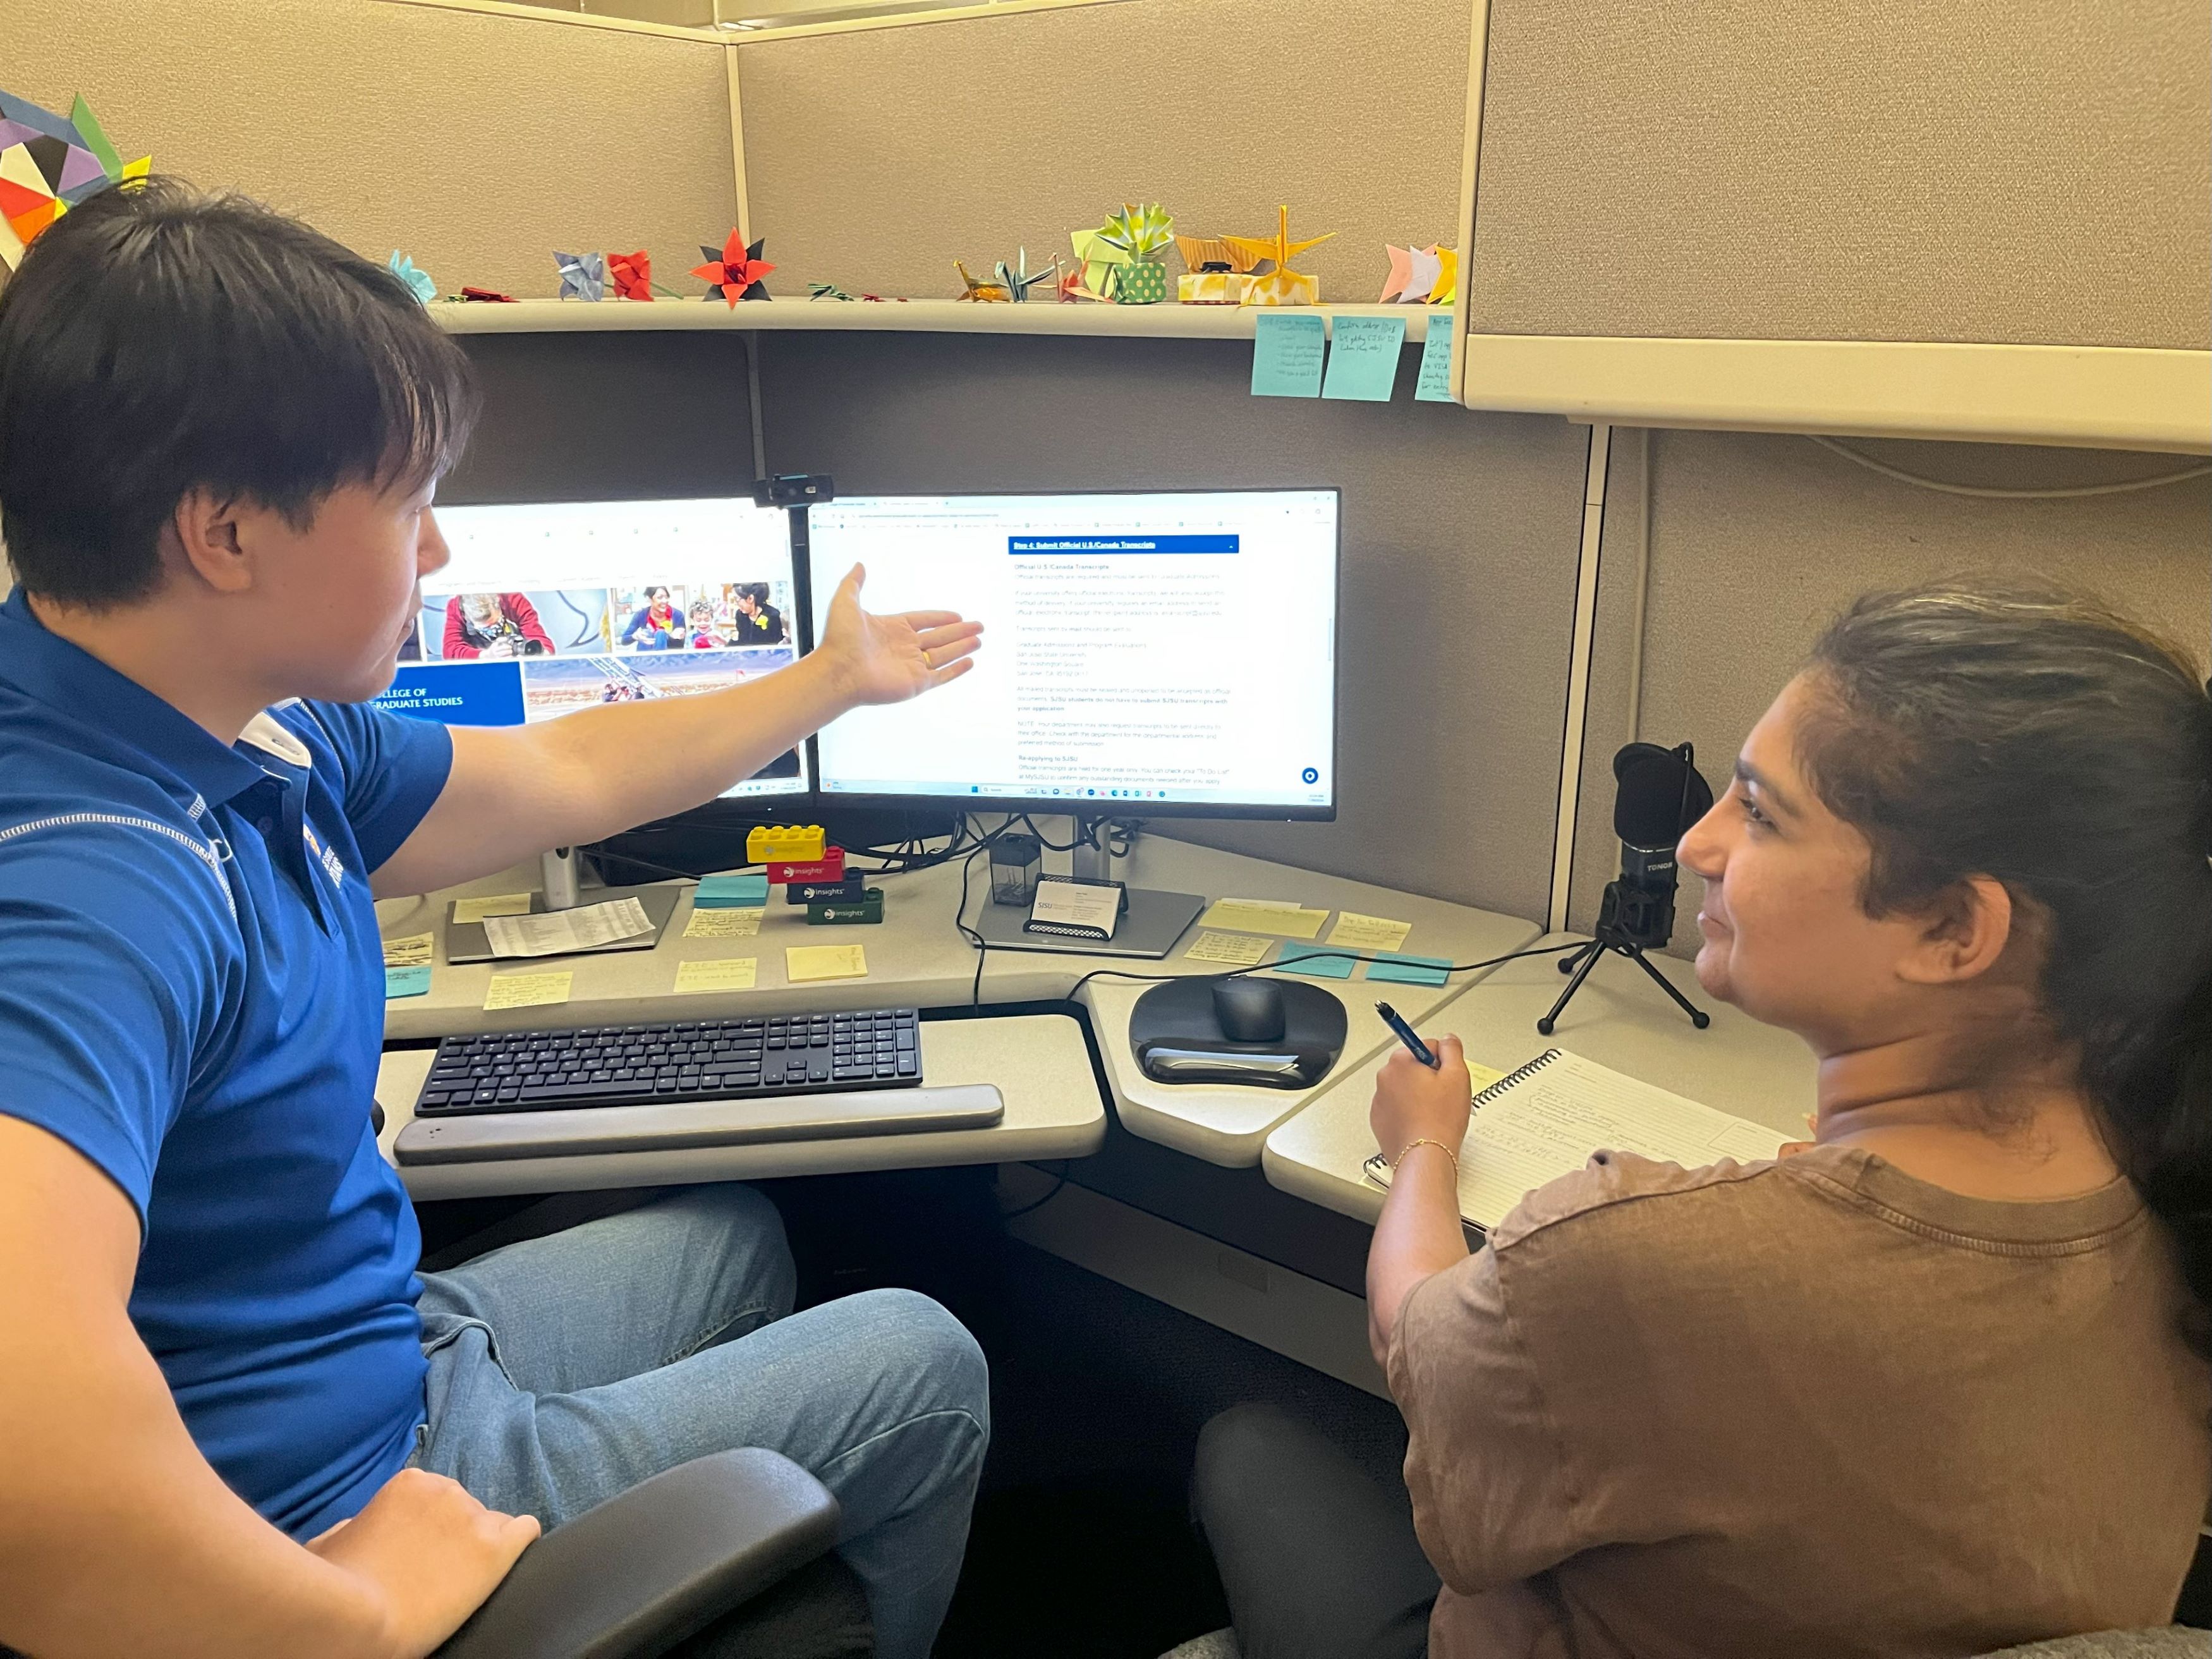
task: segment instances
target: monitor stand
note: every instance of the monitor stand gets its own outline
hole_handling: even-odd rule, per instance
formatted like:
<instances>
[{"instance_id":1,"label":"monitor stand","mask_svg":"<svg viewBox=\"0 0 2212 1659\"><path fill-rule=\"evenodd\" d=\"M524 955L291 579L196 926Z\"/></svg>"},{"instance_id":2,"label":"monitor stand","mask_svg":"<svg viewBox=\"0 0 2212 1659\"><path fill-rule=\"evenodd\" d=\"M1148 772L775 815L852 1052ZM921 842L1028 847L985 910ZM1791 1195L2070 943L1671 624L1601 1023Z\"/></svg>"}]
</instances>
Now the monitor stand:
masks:
<instances>
[{"instance_id":1,"label":"monitor stand","mask_svg":"<svg viewBox=\"0 0 2212 1659\"><path fill-rule=\"evenodd\" d=\"M1029 907L987 902L975 927L991 949L1107 956L1154 960L1166 957L1206 907L1207 901L1200 896L1133 887L1127 890L1127 905L1110 940L1103 942L1029 933L1024 928L1030 915ZM1115 860L1101 845L1080 845L1074 850L1072 874L1086 879L1113 880Z\"/></svg>"}]
</instances>

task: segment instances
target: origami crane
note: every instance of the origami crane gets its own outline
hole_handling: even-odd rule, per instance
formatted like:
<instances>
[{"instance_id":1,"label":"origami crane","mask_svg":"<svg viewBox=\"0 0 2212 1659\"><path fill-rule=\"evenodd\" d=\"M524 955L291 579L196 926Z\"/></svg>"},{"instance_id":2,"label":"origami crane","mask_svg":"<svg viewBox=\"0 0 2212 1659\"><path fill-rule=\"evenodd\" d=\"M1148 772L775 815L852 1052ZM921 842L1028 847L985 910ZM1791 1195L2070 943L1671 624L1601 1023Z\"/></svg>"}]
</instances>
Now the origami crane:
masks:
<instances>
[{"instance_id":1,"label":"origami crane","mask_svg":"<svg viewBox=\"0 0 2212 1659\"><path fill-rule=\"evenodd\" d=\"M395 248L389 258L388 267L414 294L419 301L427 305L436 297L437 289L434 280L409 258Z\"/></svg>"},{"instance_id":2,"label":"origami crane","mask_svg":"<svg viewBox=\"0 0 2212 1659\"><path fill-rule=\"evenodd\" d=\"M33 241L71 207L118 183L149 176L150 156L124 164L81 94L67 119L27 100L0 91L0 264L13 268Z\"/></svg>"},{"instance_id":3,"label":"origami crane","mask_svg":"<svg viewBox=\"0 0 2212 1659\"><path fill-rule=\"evenodd\" d=\"M1018 264L1011 270L1002 259L996 264L995 273L996 283L1006 290L1007 298L1013 302L1027 301L1031 289L1048 280L1060 281L1061 264L1056 258L1050 267L1034 274L1027 273L1025 248L1018 249Z\"/></svg>"},{"instance_id":4,"label":"origami crane","mask_svg":"<svg viewBox=\"0 0 2212 1659\"><path fill-rule=\"evenodd\" d=\"M722 297L732 309L741 300L765 300L769 298L762 279L777 267L762 258L764 238L746 245L741 242L739 232L732 230L718 255L714 247L701 245L705 263L692 269L690 274L709 283L708 297Z\"/></svg>"},{"instance_id":5,"label":"origami crane","mask_svg":"<svg viewBox=\"0 0 2212 1659\"><path fill-rule=\"evenodd\" d=\"M965 270L964 263L956 259L956 268L965 286L965 292L955 298L959 301L986 303L1009 302L1012 296L1004 284L998 282L976 279Z\"/></svg>"},{"instance_id":6,"label":"origami crane","mask_svg":"<svg viewBox=\"0 0 2212 1659\"><path fill-rule=\"evenodd\" d=\"M1253 277L1244 303L1250 305L1303 305L1318 303L1318 278L1290 269L1289 261L1301 252L1328 240L1336 233L1326 233L1322 236L1295 242L1288 238L1287 205L1279 207L1279 228L1274 238L1228 237L1222 239L1255 266L1263 261L1272 261L1273 270Z\"/></svg>"},{"instance_id":7,"label":"origami crane","mask_svg":"<svg viewBox=\"0 0 2212 1659\"><path fill-rule=\"evenodd\" d=\"M1089 298L1114 301L1136 297L1133 293L1126 294L1127 267L1148 263L1172 240L1171 217L1157 204L1142 206L1127 204L1097 229L1070 233L1074 256L1083 263L1084 286L1079 291ZM1164 297L1164 271L1154 284L1161 291L1153 298Z\"/></svg>"},{"instance_id":8,"label":"origami crane","mask_svg":"<svg viewBox=\"0 0 2212 1659\"><path fill-rule=\"evenodd\" d=\"M565 300L572 298L587 301L599 301L604 298L607 270L606 256L598 252L574 254L556 252L554 256L560 277L559 298Z\"/></svg>"},{"instance_id":9,"label":"origami crane","mask_svg":"<svg viewBox=\"0 0 2212 1659\"><path fill-rule=\"evenodd\" d=\"M1450 303L1455 289L1456 251L1431 246L1425 249L1404 248L1385 245L1391 270L1378 302L1425 303Z\"/></svg>"},{"instance_id":10,"label":"origami crane","mask_svg":"<svg viewBox=\"0 0 2212 1659\"><path fill-rule=\"evenodd\" d=\"M641 250L632 253L610 253L606 256L609 276L613 279L618 299L651 301L653 298L651 282L651 258L647 251Z\"/></svg>"}]
</instances>

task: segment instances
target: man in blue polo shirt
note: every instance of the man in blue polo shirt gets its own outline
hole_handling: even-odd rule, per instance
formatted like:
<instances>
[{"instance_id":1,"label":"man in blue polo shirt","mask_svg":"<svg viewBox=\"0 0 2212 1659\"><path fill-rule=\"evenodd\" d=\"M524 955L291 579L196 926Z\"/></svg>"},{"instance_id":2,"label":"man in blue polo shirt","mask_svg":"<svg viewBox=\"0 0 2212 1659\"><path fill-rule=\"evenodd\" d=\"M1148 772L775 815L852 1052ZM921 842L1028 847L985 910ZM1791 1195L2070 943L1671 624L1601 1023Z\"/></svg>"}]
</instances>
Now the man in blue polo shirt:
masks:
<instances>
[{"instance_id":1,"label":"man in blue polo shirt","mask_svg":"<svg viewBox=\"0 0 2212 1659\"><path fill-rule=\"evenodd\" d=\"M772 1208L744 1188L697 1188L628 1214L419 1279L413 1212L369 1128L384 996L373 894L423 892L708 799L852 706L911 696L965 671L980 629L945 612L871 617L848 577L815 655L777 675L720 693L613 706L518 729L453 731L364 707L389 681L424 577L447 562L429 503L475 413L467 362L393 277L290 220L160 182L95 197L46 233L0 296L0 525L16 586L0 607L0 1642L50 1659L85 1653L421 1656L453 1631L538 1532L663 1468L727 1445L775 1446L817 1471L844 1505L843 1552L866 1585L882 1653L921 1659L951 1594L988 1424L984 1368L970 1338L926 1298L883 1291L791 1315L792 1267Z\"/></svg>"}]
</instances>

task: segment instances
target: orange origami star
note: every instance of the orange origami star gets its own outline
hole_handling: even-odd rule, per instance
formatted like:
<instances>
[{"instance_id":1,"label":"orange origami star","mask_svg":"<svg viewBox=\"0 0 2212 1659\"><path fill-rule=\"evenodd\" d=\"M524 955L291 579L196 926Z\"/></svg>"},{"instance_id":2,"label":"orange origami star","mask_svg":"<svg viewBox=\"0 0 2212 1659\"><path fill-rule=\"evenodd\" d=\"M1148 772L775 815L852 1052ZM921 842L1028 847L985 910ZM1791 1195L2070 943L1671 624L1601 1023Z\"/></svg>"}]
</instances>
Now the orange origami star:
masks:
<instances>
[{"instance_id":1,"label":"orange origami star","mask_svg":"<svg viewBox=\"0 0 2212 1659\"><path fill-rule=\"evenodd\" d=\"M718 256L711 246L701 245L705 263L693 269L690 274L709 283L709 297L719 295L732 308L740 299L750 300L769 298L762 279L776 267L761 258L765 239L757 239L749 246L741 243L738 232L732 230Z\"/></svg>"}]
</instances>

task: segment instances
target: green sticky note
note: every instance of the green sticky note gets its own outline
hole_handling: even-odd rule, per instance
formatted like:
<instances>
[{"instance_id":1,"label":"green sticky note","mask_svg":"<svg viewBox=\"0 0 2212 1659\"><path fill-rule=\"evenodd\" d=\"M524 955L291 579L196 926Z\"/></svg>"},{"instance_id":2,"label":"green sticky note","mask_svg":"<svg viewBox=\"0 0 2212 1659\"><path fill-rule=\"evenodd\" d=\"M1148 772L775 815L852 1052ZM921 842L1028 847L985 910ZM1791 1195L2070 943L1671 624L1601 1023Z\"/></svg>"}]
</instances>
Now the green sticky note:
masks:
<instances>
[{"instance_id":1,"label":"green sticky note","mask_svg":"<svg viewBox=\"0 0 2212 1659\"><path fill-rule=\"evenodd\" d=\"M1449 959L1384 952L1369 964L1366 980L1441 987L1448 982Z\"/></svg>"},{"instance_id":2,"label":"green sticky note","mask_svg":"<svg viewBox=\"0 0 2212 1659\"><path fill-rule=\"evenodd\" d=\"M1455 332L1453 314L1448 310L1431 312L1415 394L1415 401L1452 402L1449 383Z\"/></svg>"},{"instance_id":3,"label":"green sticky note","mask_svg":"<svg viewBox=\"0 0 2212 1659\"><path fill-rule=\"evenodd\" d=\"M1311 976L1349 981L1358 963L1355 957L1340 954L1291 951L1270 965L1273 969Z\"/></svg>"},{"instance_id":4,"label":"green sticky note","mask_svg":"<svg viewBox=\"0 0 2212 1659\"><path fill-rule=\"evenodd\" d=\"M766 906L769 884L765 873L708 875L701 880L694 896L695 908L749 908Z\"/></svg>"},{"instance_id":5,"label":"green sticky note","mask_svg":"<svg viewBox=\"0 0 2212 1659\"><path fill-rule=\"evenodd\" d=\"M386 968L386 1000L426 995L430 988L432 970L429 966L389 967Z\"/></svg>"},{"instance_id":6,"label":"green sticky note","mask_svg":"<svg viewBox=\"0 0 2212 1659\"><path fill-rule=\"evenodd\" d=\"M1401 317L1339 316L1335 320L1322 397L1328 399L1387 402L1391 398L1405 335L1405 319Z\"/></svg>"},{"instance_id":7,"label":"green sticky note","mask_svg":"<svg viewBox=\"0 0 2212 1659\"><path fill-rule=\"evenodd\" d=\"M1269 312L1256 317L1251 391L1255 397L1316 398L1321 393L1326 349L1326 329L1322 317L1312 315L1283 315Z\"/></svg>"}]
</instances>

